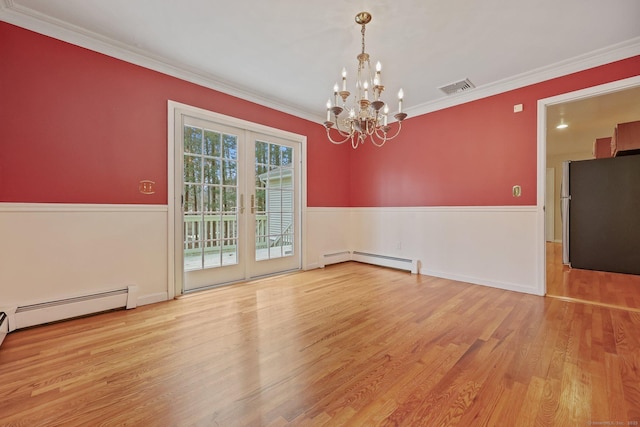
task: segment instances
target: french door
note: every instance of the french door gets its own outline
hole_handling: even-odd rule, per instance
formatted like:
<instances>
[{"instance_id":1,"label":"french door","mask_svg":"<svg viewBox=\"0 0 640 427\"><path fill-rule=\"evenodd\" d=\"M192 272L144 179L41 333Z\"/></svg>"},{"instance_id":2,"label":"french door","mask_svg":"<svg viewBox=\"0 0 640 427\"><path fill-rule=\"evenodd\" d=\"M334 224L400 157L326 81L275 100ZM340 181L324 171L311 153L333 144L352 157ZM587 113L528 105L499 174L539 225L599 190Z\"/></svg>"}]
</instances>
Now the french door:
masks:
<instances>
[{"instance_id":1,"label":"french door","mask_svg":"<svg viewBox=\"0 0 640 427\"><path fill-rule=\"evenodd\" d=\"M301 264L300 208L301 200L300 174L301 156L300 142L270 133L256 131L223 123L202 115L175 111L176 159L175 184L176 194L181 194L181 224L176 229L176 239L180 238L182 257L176 256L176 272L182 272L182 292L194 290L300 268Z\"/></svg>"},{"instance_id":2,"label":"french door","mask_svg":"<svg viewBox=\"0 0 640 427\"><path fill-rule=\"evenodd\" d=\"M252 181L248 183L249 190L249 232L251 243L248 247L250 254L247 265L250 275L257 276L301 268L299 205L300 201L299 168L299 145L278 137L249 132L249 145L253 150L250 162L254 169L249 172L252 176Z\"/></svg>"}]
</instances>

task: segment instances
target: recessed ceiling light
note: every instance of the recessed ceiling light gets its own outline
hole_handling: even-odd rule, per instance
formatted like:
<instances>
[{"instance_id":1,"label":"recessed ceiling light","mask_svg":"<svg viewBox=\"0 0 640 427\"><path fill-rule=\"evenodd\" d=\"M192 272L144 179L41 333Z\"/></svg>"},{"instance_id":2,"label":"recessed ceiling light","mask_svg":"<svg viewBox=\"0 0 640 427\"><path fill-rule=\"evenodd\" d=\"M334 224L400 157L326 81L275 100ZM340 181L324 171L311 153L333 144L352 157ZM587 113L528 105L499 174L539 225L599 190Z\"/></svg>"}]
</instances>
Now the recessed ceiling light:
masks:
<instances>
[{"instance_id":1,"label":"recessed ceiling light","mask_svg":"<svg viewBox=\"0 0 640 427\"><path fill-rule=\"evenodd\" d=\"M565 123L563 117L561 117L560 123L555 127L558 129L564 129L568 127L568 124Z\"/></svg>"}]
</instances>

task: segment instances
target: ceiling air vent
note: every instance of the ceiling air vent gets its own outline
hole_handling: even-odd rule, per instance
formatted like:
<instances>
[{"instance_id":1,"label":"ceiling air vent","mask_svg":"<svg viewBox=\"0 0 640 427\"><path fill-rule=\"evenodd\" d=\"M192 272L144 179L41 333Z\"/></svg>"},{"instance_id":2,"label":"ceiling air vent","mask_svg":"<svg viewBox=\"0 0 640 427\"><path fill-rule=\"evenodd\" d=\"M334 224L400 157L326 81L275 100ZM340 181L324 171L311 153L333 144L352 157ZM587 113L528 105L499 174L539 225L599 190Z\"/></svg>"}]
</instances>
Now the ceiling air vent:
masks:
<instances>
[{"instance_id":1,"label":"ceiling air vent","mask_svg":"<svg viewBox=\"0 0 640 427\"><path fill-rule=\"evenodd\" d=\"M450 95L466 91L475 87L475 86L467 77L467 79L449 84L438 88L446 94Z\"/></svg>"}]
</instances>

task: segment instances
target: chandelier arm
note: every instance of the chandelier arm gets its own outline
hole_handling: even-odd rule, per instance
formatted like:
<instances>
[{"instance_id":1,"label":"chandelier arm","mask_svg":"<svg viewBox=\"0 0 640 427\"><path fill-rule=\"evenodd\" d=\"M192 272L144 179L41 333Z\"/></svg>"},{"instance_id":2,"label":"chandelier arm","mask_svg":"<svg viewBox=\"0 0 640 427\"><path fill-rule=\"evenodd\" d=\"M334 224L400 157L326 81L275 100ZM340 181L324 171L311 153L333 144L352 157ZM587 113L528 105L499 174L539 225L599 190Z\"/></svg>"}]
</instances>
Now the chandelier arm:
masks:
<instances>
[{"instance_id":1,"label":"chandelier arm","mask_svg":"<svg viewBox=\"0 0 640 427\"><path fill-rule=\"evenodd\" d=\"M387 134L382 133L385 141L391 140L397 137L399 134L401 130L402 126L402 121L398 121L398 126L394 135L392 136L387 136ZM376 129L376 136L381 139L383 138L380 135L380 129Z\"/></svg>"},{"instance_id":2,"label":"chandelier arm","mask_svg":"<svg viewBox=\"0 0 640 427\"><path fill-rule=\"evenodd\" d=\"M333 129L331 128L326 128L327 136L331 143L338 145L345 143L349 138L352 138L353 140L353 135L347 135L346 136L344 140L340 141L336 141L331 137L330 133L330 129ZM342 132L338 131L341 136L345 136L345 135L342 135Z\"/></svg>"},{"instance_id":3,"label":"chandelier arm","mask_svg":"<svg viewBox=\"0 0 640 427\"><path fill-rule=\"evenodd\" d=\"M336 129L341 137L347 138L351 136L351 133L349 133L345 131L337 129Z\"/></svg>"},{"instance_id":4,"label":"chandelier arm","mask_svg":"<svg viewBox=\"0 0 640 427\"><path fill-rule=\"evenodd\" d=\"M377 147L381 147L385 144L388 139L385 134L384 137L380 137L377 133L373 135L371 135L371 138L370 138L373 145ZM379 144L376 141L376 137L381 141Z\"/></svg>"}]
</instances>

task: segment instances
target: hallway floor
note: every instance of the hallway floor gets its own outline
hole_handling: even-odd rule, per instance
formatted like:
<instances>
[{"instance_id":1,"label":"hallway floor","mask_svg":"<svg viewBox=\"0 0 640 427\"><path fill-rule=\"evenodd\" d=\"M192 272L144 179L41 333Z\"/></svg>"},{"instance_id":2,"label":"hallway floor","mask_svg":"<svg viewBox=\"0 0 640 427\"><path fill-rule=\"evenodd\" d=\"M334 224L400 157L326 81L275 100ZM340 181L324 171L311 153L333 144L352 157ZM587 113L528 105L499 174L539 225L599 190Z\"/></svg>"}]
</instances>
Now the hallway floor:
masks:
<instances>
[{"instance_id":1,"label":"hallway floor","mask_svg":"<svg viewBox=\"0 0 640 427\"><path fill-rule=\"evenodd\" d=\"M547 264L547 296L590 303L605 307L625 309L631 311L640 312L640 276L607 272L574 269L562 264L562 247L561 243L546 242Z\"/></svg>"}]
</instances>

